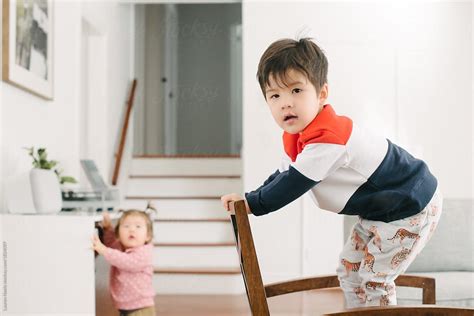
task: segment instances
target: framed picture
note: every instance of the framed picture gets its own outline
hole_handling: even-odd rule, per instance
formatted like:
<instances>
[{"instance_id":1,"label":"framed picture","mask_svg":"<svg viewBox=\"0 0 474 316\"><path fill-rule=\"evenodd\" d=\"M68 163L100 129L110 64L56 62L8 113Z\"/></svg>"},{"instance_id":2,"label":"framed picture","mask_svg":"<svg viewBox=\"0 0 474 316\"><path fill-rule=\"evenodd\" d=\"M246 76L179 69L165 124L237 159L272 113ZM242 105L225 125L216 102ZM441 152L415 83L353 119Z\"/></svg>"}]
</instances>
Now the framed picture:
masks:
<instances>
[{"instance_id":1,"label":"framed picture","mask_svg":"<svg viewBox=\"0 0 474 316\"><path fill-rule=\"evenodd\" d=\"M53 5L52 0L3 0L3 32L2 36L3 44L2 60L3 66L3 71L2 76L3 80L18 87L43 98L53 100Z\"/></svg>"}]
</instances>

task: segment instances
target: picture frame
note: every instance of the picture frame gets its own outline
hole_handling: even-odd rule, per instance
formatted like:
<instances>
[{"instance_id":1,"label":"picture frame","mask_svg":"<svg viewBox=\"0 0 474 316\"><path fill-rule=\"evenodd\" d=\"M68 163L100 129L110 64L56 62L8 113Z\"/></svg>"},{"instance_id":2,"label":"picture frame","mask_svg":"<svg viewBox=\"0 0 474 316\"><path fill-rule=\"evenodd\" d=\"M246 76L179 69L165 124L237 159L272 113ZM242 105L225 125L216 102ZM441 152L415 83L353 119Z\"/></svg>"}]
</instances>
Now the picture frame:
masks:
<instances>
[{"instance_id":1,"label":"picture frame","mask_svg":"<svg viewBox=\"0 0 474 316\"><path fill-rule=\"evenodd\" d=\"M38 96L48 100L53 100L54 94L53 80L54 75L53 70L54 59L53 48L53 37L54 9L52 0L3 0L2 33L2 80Z\"/></svg>"}]
</instances>

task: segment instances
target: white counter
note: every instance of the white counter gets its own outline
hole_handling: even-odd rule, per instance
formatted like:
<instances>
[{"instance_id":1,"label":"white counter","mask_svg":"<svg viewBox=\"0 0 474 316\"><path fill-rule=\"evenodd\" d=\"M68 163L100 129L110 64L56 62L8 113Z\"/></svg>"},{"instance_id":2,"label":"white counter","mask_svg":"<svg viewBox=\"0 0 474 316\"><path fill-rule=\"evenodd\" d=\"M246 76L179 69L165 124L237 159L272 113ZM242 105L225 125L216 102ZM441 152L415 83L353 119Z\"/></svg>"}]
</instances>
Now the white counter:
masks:
<instances>
[{"instance_id":1,"label":"white counter","mask_svg":"<svg viewBox=\"0 0 474 316\"><path fill-rule=\"evenodd\" d=\"M91 239L95 231L95 224L103 219L101 213L78 211L44 215L34 215L0 214L0 300L0 315L73 315L96 315L96 282L100 283L103 291L107 283L107 271L103 269L96 276L102 280L96 280L94 252L91 248ZM117 218L119 214L111 213L112 219Z\"/></svg>"}]
</instances>

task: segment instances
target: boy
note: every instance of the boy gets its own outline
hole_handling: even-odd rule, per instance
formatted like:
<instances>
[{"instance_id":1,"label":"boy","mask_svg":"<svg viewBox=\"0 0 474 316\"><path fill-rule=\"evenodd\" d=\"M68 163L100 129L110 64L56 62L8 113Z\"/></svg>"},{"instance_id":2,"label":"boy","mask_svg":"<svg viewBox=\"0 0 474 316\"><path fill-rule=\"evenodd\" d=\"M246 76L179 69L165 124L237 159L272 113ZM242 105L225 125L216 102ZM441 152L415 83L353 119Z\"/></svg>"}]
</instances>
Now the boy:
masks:
<instances>
[{"instance_id":1,"label":"boy","mask_svg":"<svg viewBox=\"0 0 474 316\"><path fill-rule=\"evenodd\" d=\"M314 42L307 38L299 40L283 39L271 44L260 59L257 76L261 89L275 121L284 130L283 141L285 153L282 166L265 181L263 185L254 191L245 194L247 212L260 216L277 210L309 191L316 205L323 209L346 215L358 215L359 221L354 226L340 256L340 262L337 272L348 308L381 305L396 305L395 280L409 265L430 238L436 226L441 213L442 199L437 187L437 181L423 161L416 159L403 149L384 138L373 134L354 124L350 118L336 115L331 105L325 103L328 96L327 72L329 65L324 54ZM228 210L228 202L243 199L235 193L220 197L224 207Z\"/></svg>"}]
</instances>

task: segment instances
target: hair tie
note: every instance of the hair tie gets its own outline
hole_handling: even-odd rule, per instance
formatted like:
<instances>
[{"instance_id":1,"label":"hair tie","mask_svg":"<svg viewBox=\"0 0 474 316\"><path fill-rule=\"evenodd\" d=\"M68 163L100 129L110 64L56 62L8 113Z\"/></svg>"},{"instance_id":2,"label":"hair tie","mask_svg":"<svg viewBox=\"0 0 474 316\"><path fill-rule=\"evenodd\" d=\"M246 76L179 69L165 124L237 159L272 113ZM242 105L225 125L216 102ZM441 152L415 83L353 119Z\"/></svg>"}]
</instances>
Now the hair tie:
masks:
<instances>
[{"instance_id":1,"label":"hair tie","mask_svg":"<svg viewBox=\"0 0 474 316\"><path fill-rule=\"evenodd\" d=\"M147 202L147 205L144 212L147 214L157 214L157 209L156 207L151 200Z\"/></svg>"}]
</instances>

